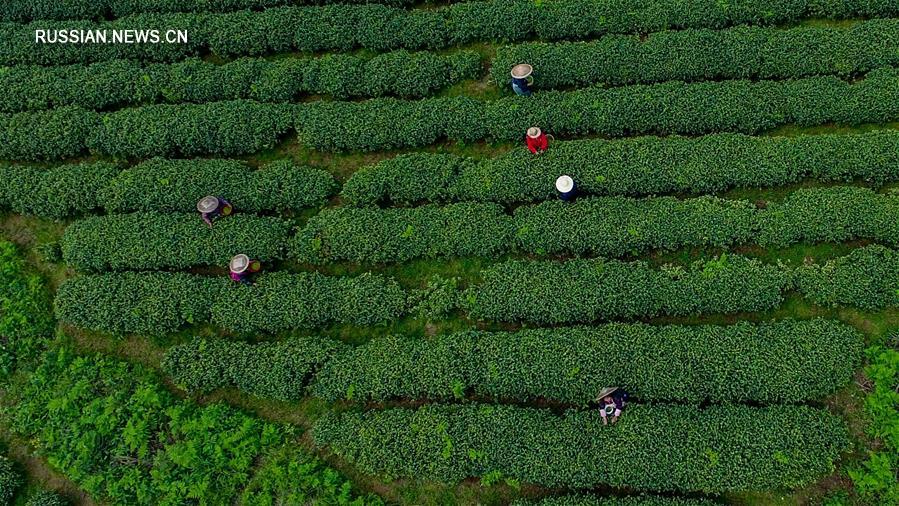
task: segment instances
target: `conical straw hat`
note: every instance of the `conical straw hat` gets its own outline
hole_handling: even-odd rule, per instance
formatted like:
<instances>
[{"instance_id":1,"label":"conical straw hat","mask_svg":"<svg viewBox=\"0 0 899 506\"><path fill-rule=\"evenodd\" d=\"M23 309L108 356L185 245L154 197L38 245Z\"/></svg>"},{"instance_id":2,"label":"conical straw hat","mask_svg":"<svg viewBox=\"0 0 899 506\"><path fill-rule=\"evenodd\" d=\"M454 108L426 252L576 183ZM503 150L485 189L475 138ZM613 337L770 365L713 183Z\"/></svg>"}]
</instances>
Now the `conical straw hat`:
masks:
<instances>
[{"instance_id":1,"label":"conical straw hat","mask_svg":"<svg viewBox=\"0 0 899 506\"><path fill-rule=\"evenodd\" d=\"M511 70L511 76L516 79L524 79L530 76L533 71L532 65L526 64L519 64L514 66Z\"/></svg>"},{"instance_id":2,"label":"conical straw hat","mask_svg":"<svg viewBox=\"0 0 899 506\"><path fill-rule=\"evenodd\" d=\"M250 260L248 256L244 254L238 254L233 257L229 263L229 267L231 271L237 273L241 273L245 271L248 267L250 263Z\"/></svg>"},{"instance_id":3,"label":"conical straw hat","mask_svg":"<svg viewBox=\"0 0 899 506\"><path fill-rule=\"evenodd\" d=\"M209 213L214 211L218 208L219 204L219 199L214 196L207 196L199 200L197 204L197 208L199 212L204 213Z\"/></svg>"}]
</instances>

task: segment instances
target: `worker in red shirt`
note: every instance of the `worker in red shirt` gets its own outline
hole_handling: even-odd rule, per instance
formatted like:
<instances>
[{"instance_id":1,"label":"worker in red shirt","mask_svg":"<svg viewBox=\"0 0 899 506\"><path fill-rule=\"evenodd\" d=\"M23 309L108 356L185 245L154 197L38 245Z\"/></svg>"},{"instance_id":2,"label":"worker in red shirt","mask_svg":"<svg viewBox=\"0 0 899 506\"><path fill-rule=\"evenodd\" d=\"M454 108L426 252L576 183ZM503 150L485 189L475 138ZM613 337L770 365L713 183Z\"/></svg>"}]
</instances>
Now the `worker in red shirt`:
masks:
<instances>
[{"instance_id":1,"label":"worker in red shirt","mask_svg":"<svg viewBox=\"0 0 899 506\"><path fill-rule=\"evenodd\" d=\"M526 139L526 146L534 154L538 155L547 150L548 146L548 137L539 127L531 127L527 130Z\"/></svg>"}]
</instances>

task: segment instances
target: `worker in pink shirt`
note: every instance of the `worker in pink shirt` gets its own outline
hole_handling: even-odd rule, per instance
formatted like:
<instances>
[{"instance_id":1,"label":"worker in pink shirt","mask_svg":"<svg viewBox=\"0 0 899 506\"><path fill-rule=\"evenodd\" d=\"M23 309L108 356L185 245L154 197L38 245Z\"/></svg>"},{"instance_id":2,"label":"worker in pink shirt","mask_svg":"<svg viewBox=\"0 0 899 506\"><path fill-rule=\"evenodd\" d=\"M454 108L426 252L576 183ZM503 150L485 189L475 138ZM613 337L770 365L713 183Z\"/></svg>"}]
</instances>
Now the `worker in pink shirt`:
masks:
<instances>
[{"instance_id":1,"label":"worker in pink shirt","mask_svg":"<svg viewBox=\"0 0 899 506\"><path fill-rule=\"evenodd\" d=\"M229 216L233 210L231 203L224 199L214 196L206 196L197 202L197 209L201 214L203 221L207 223L208 226L212 227L214 219L220 216Z\"/></svg>"},{"instance_id":2,"label":"worker in pink shirt","mask_svg":"<svg viewBox=\"0 0 899 506\"><path fill-rule=\"evenodd\" d=\"M230 276L233 281L248 285L254 285L250 278L251 275L258 273L261 269L261 263L257 260L251 260L246 254L238 254L231 259L229 266Z\"/></svg>"}]
</instances>

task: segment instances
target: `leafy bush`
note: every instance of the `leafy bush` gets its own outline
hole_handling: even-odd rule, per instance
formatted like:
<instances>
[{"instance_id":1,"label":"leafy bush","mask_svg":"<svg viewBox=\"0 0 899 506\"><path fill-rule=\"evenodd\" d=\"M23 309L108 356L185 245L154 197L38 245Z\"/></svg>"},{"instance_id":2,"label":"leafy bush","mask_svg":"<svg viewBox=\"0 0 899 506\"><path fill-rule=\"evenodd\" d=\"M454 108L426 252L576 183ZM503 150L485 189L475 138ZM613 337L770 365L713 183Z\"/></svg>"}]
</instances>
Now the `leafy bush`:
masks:
<instances>
[{"instance_id":1,"label":"leafy bush","mask_svg":"<svg viewBox=\"0 0 899 506\"><path fill-rule=\"evenodd\" d=\"M96 129L101 117L98 113L75 107L61 107L50 111L9 114L0 114L0 159L9 160L47 160L71 158L85 151L85 142L92 129Z\"/></svg>"},{"instance_id":2,"label":"leafy bush","mask_svg":"<svg viewBox=\"0 0 899 506\"><path fill-rule=\"evenodd\" d=\"M848 383L859 364L864 341L863 335L846 325L829 320L785 321L762 324L741 323L727 326L660 326L615 323L601 326L524 330L512 333L464 332L422 339L392 336L376 337L365 344L333 356L315 377L312 393L328 400L350 399L382 401L396 398L446 400L472 395L481 398L526 401L540 399L582 405L593 401L601 388L617 384L644 402L671 401L692 403L709 402L753 402L766 403L801 402L824 397Z\"/></svg>"},{"instance_id":3,"label":"leafy bush","mask_svg":"<svg viewBox=\"0 0 899 506\"><path fill-rule=\"evenodd\" d=\"M14 464L7 457L0 455L0 504L5 505L11 505L14 497L18 489L24 484L24 480L21 474L14 468Z\"/></svg>"},{"instance_id":4,"label":"leafy bush","mask_svg":"<svg viewBox=\"0 0 899 506\"><path fill-rule=\"evenodd\" d=\"M31 496L25 504L25 506L67 506L70 504L68 500L56 493L47 490L43 490Z\"/></svg>"},{"instance_id":5,"label":"leafy bush","mask_svg":"<svg viewBox=\"0 0 899 506\"><path fill-rule=\"evenodd\" d=\"M225 277L214 278L167 272L145 273L124 272L93 276L79 276L65 281L58 290L54 303L57 318L63 322L80 328L115 333L135 333L159 335L174 331L188 324L199 324L209 320L211 302L225 290L231 281Z\"/></svg>"},{"instance_id":6,"label":"leafy bush","mask_svg":"<svg viewBox=\"0 0 899 506\"><path fill-rule=\"evenodd\" d=\"M56 314L61 321L77 327L106 332L158 335L174 331L186 325L212 322L230 330L245 332L272 331L314 327L337 322L370 325L386 321L399 316L406 308L406 293L393 279L367 274L354 277L331 277L316 273L289 274L282 272L263 274L256 278L256 286L245 286L233 282L225 276L215 277L164 272L136 273L126 272L77 277L67 280L59 289L55 302Z\"/></svg>"},{"instance_id":7,"label":"leafy bush","mask_svg":"<svg viewBox=\"0 0 899 506\"><path fill-rule=\"evenodd\" d=\"M354 277L341 277L327 276L317 273L288 274L282 271L259 276L256 286L250 287L242 285L233 286L213 301L211 309L213 323L234 331L250 333L262 331L275 332L300 328L317 327L333 323L350 323L360 325L376 325L398 317L406 310L406 293L394 280L367 273Z\"/></svg>"},{"instance_id":8,"label":"leafy bush","mask_svg":"<svg viewBox=\"0 0 899 506\"><path fill-rule=\"evenodd\" d=\"M13 244L5 241L0 241L0 378L5 380L21 360L30 360L36 356L45 338L52 334L55 323L52 318L50 298L43 279L38 275L29 272L23 259Z\"/></svg>"},{"instance_id":9,"label":"leafy bush","mask_svg":"<svg viewBox=\"0 0 899 506\"><path fill-rule=\"evenodd\" d=\"M580 259L563 262L547 261L508 261L492 266L483 272L484 282L465 291L463 306L473 318L510 322L529 322L540 324L586 323L601 320L643 318L665 315L669 316L770 310L781 304L783 292L792 285L792 273L784 269L738 256L722 256L705 262L697 261L687 267L671 266L655 269L643 261L628 262L598 259Z\"/></svg>"},{"instance_id":10,"label":"leafy bush","mask_svg":"<svg viewBox=\"0 0 899 506\"><path fill-rule=\"evenodd\" d=\"M491 65L492 78L508 90L511 79L509 71L516 64L526 62L534 67L535 88L548 89L572 86L588 86L600 83L615 85L659 82L673 80L693 81L727 79L785 79L827 74L839 75L844 77L899 63L896 50L899 46L899 22L891 19L861 22L848 28L828 28L804 26L785 30L772 27L739 27L726 30L697 29L660 32L648 35L611 36L587 42L533 43L499 47Z\"/></svg>"},{"instance_id":11,"label":"leafy bush","mask_svg":"<svg viewBox=\"0 0 899 506\"><path fill-rule=\"evenodd\" d=\"M197 340L170 348L162 361L162 368L176 384L189 391L207 392L220 388L233 386L249 394L282 400L297 400L304 396L307 382L320 365L326 361L340 349L336 341L318 338L294 338L289 340L254 344L221 340Z\"/></svg>"},{"instance_id":12,"label":"leafy bush","mask_svg":"<svg viewBox=\"0 0 899 506\"><path fill-rule=\"evenodd\" d=\"M204 102L241 99L252 99L262 102L289 102L298 100L305 94L327 94L338 98L387 96L424 97L464 79L477 78L482 68L478 53L467 51L444 55L398 51L365 58L340 54L314 58L291 58L272 61L258 58L243 58L219 65L194 58L180 63L143 65L133 60L116 60L92 64L51 67L35 66L16 66L0 72L0 85L6 92L0 99L0 112L15 112L71 105L100 110L155 103Z\"/></svg>"},{"instance_id":13,"label":"leafy bush","mask_svg":"<svg viewBox=\"0 0 899 506\"><path fill-rule=\"evenodd\" d=\"M443 207L430 205L411 209L387 209L340 207L326 209L312 218L294 240L294 255L304 261L319 262L346 260L357 262L395 262L424 257L463 256L471 255L494 256L508 250L513 242L512 219L496 204L459 203Z\"/></svg>"},{"instance_id":14,"label":"leafy bush","mask_svg":"<svg viewBox=\"0 0 899 506\"><path fill-rule=\"evenodd\" d=\"M366 151L423 146L444 139L466 142L487 138L497 141L520 141L528 127L536 124L558 137L592 134L619 136L651 133L695 135L723 131L755 133L786 124L806 126L827 123L852 124L889 121L899 117L899 75L895 69L877 69L860 82L850 84L835 77L817 77L784 81L732 81L692 83L674 82L613 88L594 87L570 92L548 91L529 97L511 97L485 102L466 97L445 97L415 101L401 101L394 99L375 99L363 102L317 102L296 110L295 125L301 140L320 150L333 151L351 150Z\"/></svg>"},{"instance_id":15,"label":"leafy bush","mask_svg":"<svg viewBox=\"0 0 899 506\"><path fill-rule=\"evenodd\" d=\"M124 170L113 164L105 162L71 164L50 168L42 168L20 165L0 166L0 176L7 182L0 190L0 205L17 213L52 218L60 218L87 213L102 207L112 213L139 211L195 212L197 200L209 194L225 197L234 204L238 212L247 211L294 210L323 205L330 196L336 192L337 184L332 176L324 170L295 165L284 159L254 171L239 160L205 159L170 159L154 158Z\"/></svg>"},{"instance_id":16,"label":"leafy bush","mask_svg":"<svg viewBox=\"0 0 899 506\"><path fill-rule=\"evenodd\" d=\"M803 406L775 406L764 408L725 405L701 409L691 406L630 406L617 424L604 427L597 411L569 411L561 418L548 410L502 406L471 405L451 406L430 405L416 410L406 409L332 414L318 420L312 433L317 445L325 445L362 471L389 479L404 477L452 483L492 473L545 487L592 488L601 485L663 491L686 491L723 492L791 488L805 485L834 470L834 461L849 447L848 431L840 419L826 412Z\"/></svg>"},{"instance_id":17,"label":"leafy bush","mask_svg":"<svg viewBox=\"0 0 899 506\"><path fill-rule=\"evenodd\" d=\"M860 179L880 184L899 180L899 132L887 130L853 135L806 135L795 137L772 136L752 137L741 134L714 134L697 138L671 137L642 137L617 140L591 139L555 142L547 152L536 158L522 146L497 157L477 161L451 154L423 153L404 154L357 170L344 185L340 195L351 204L436 202L474 200L514 203L556 198L554 181L561 174L569 174L577 182L579 194L637 196L665 193L714 193L737 187L774 187L810 179L825 181L845 181Z\"/></svg>"},{"instance_id":18,"label":"leafy bush","mask_svg":"<svg viewBox=\"0 0 899 506\"><path fill-rule=\"evenodd\" d=\"M513 502L511 506L712 506L717 503L704 499L686 498L648 495L630 496L623 496L619 497L613 496L608 497L588 495L571 495L548 497L538 501L529 501L521 500Z\"/></svg>"},{"instance_id":19,"label":"leafy bush","mask_svg":"<svg viewBox=\"0 0 899 506\"><path fill-rule=\"evenodd\" d=\"M263 262L280 258L289 236L291 222L278 218L239 214L215 221L210 228L196 212L189 214L138 213L90 217L75 222L66 228L61 243L64 261L72 267L85 271L174 268L184 268L199 265L217 265L225 268L232 257L240 252Z\"/></svg>"},{"instance_id":20,"label":"leafy bush","mask_svg":"<svg viewBox=\"0 0 899 506\"><path fill-rule=\"evenodd\" d=\"M847 19L897 16L899 10L894 2L861 0L789 0L742 0L726 3L703 0L667 0L648 3L637 0L557 0L545 3L526 0L464 1L435 9L408 9L376 5L330 5L322 7L272 7L278 4L266 0L261 11L242 10L224 13L163 13L173 11L218 11L246 7L248 2L194 2L186 5L170 0L162 4L134 0L123 5L120 1L110 7L115 15L130 15L111 21L45 21L29 24L0 23L0 40L10 41L0 48L0 65L85 63L113 59L131 59L149 61L170 61L209 52L224 57L297 51L301 52L344 51L359 47L375 50L439 48L486 40L514 41L536 38L547 40L594 38L613 33L646 33L675 28L719 28L744 24L782 25L810 17ZM165 29L175 26L190 33L188 44L34 44L34 29L81 29L85 30L146 29L150 27ZM39 17L66 17L67 9L58 6L24 9L19 0L0 13L1 19L27 20ZM106 10L98 5L85 6L81 0L71 6L75 18L97 17Z\"/></svg>"},{"instance_id":21,"label":"leafy bush","mask_svg":"<svg viewBox=\"0 0 899 506\"><path fill-rule=\"evenodd\" d=\"M880 346L874 346L868 350L869 364L865 368L865 373L873 383L873 390L865 397L865 408L871 419L867 431L869 435L883 442L883 448L870 452L867 460L862 462L861 467L848 471L856 488L866 500L882 504L894 503L899 500L899 479L896 472L899 467L899 393L899 350Z\"/></svg>"},{"instance_id":22,"label":"leafy bush","mask_svg":"<svg viewBox=\"0 0 899 506\"><path fill-rule=\"evenodd\" d=\"M894 250L875 245L854 250L847 255L821 264L802 265L796 272L796 281L798 290L813 303L824 306L850 306L869 311L876 311L888 307L899 305L899 254Z\"/></svg>"}]
</instances>

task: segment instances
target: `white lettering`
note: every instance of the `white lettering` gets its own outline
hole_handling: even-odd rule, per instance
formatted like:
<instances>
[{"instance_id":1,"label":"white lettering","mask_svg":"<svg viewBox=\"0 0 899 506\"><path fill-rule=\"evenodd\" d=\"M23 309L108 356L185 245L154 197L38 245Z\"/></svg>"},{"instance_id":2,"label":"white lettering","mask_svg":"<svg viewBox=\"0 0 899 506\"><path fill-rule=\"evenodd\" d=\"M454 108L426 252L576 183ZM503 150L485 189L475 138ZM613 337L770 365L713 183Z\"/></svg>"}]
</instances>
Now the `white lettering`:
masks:
<instances>
[{"instance_id":1,"label":"white lettering","mask_svg":"<svg viewBox=\"0 0 899 506\"><path fill-rule=\"evenodd\" d=\"M35 29L35 43L47 43L46 38L46 30L41 29L37 29L36 31Z\"/></svg>"},{"instance_id":2,"label":"white lettering","mask_svg":"<svg viewBox=\"0 0 899 506\"><path fill-rule=\"evenodd\" d=\"M173 44L177 43L180 44L186 44L188 41L187 30L168 30L166 33L166 42Z\"/></svg>"}]
</instances>

